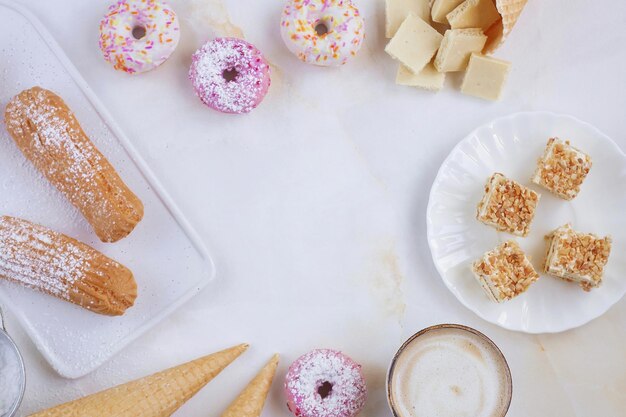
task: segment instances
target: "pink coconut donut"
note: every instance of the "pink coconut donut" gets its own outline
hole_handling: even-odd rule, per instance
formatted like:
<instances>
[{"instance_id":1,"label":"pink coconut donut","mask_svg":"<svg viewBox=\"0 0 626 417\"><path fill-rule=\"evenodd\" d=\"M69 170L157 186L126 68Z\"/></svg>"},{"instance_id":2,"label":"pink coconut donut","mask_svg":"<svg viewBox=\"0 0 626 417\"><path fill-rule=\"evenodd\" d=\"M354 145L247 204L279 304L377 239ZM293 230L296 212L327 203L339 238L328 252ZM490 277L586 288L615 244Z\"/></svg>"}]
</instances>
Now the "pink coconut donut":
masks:
<instances>
[{"instance_id":1,"label":"pink coconut donut","mask_svg":"<svg viewBox=\"0 0 626 417\"><path fill-rule=\"evenodd\" d=\"M367 392L365 381L361 371L361 366L339 351L326 349L321 349L312 351L297 359L290 367L286 376L285 387L288 408L297 417L354 417L361 411L365 403Z\"/></svg>"},{"instance_id":2,"label":"pink coconut donut","mask_svg":"<svg viewBox=\"0 0 626 417\"><path fill-rule=\"evenodd\" d=\"M206 105L216 110L226 113L247 113L259 105L265 96L270 86L270 67L261 52L253 45L243 40L235 38L217 38L206 43L193 54L189 77L197 95Z\"/></svg>"}]
</instances>

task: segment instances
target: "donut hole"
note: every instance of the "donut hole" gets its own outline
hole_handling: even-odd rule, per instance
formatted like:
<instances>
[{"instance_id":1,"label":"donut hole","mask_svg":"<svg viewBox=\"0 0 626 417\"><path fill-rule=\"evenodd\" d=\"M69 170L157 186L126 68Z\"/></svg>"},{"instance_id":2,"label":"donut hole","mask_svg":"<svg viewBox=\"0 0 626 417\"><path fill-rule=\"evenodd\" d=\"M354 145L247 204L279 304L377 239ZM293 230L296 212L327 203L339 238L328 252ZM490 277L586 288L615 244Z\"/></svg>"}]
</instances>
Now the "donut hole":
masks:
<instances>
[{"instance_id":1,"label":"donut hole","mask_svg":"<svg viewBox=\"0 0 626 417\"><path fill-rule=\"evenodd\" d=\"M330 382L326 381L325 381L317 387L317 391L321 398L324 399L328 397L332 392L333 386Z\"/></svg>"},{"instance_id":2,"label":"donut hole","mask_svg":"<svg viewBox=\"0 0 626 417\"><path fill-rule=\"evenodd\" d=\"M222 73L223 78L228 82L234 81L240 73L234 68L229 68L231 69L225 69Z\"/></svg>"},{"instance_id":3,"label":"donut hole","mask_svg":"<svg viewBox=\"0 0 626 417\"><path fill-rule=\"evenodd\" d=\"M136 40L140 40L146 36L146 28L143 26L139 25L132 27L132 35Z\"/></svg>"},{"instance_id":4,"label":"donut hole","mask_svg":"<svg viewBox=\"0 0 626 417\"><path fill-rule=\"evenodd\" d=\"M325 22L321 21L317 23L314 28L315 31L318 36L322 36L326 35L329 31L329 27L328 26Z\"/></svg>"}]
</instances>

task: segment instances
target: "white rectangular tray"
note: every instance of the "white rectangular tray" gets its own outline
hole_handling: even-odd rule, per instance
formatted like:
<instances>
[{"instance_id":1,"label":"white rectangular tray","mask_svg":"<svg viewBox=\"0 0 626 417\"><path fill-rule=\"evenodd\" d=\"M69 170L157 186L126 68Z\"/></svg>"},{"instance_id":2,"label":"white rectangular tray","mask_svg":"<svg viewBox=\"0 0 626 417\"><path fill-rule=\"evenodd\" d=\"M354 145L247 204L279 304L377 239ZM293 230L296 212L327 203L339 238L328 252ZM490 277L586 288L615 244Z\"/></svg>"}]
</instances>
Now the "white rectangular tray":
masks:
<instances>
[{"instance_id":1,"label":"white rectangular tray","mask_svg":"<svg viewBox=\"0 0 626 417\"><path fill-rule=\"evenodd\" d=\"M91 139L112 163L129 186L144 201L145 217L129 237L115 244L102 244L77 210L33 168L16 146L2 123L0 127L0 213L25 218L81 240L130 268L134 273L138 286L138 298L135 305L124 316L115 318L100 316L73 305L4 281L0 282L0 302L14 313L41 353L59 374L68 378L78 378L94 370L129 343L169 314L214 279L215 269L208 251L141 158L49 33L35 17L22 7L5 0L0 0L0 115L10 99L24 89L37 85L52 90L64 98Z\"/></svg>"}]
</instances>

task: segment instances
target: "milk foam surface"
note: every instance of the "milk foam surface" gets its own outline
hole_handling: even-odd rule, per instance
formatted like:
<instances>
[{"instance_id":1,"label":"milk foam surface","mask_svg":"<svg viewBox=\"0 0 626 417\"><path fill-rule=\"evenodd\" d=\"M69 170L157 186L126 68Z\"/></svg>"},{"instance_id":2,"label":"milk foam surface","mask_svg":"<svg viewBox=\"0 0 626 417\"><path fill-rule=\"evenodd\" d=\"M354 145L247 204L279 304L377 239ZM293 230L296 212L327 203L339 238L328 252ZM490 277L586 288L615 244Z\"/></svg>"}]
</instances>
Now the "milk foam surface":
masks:
<instances>
[{"instance_id":1,"label":"milk foam surface","mask_svg":"<svg viewBox=\"0 0 626 417\"><path fill-rule=\"evenodd\" d=\"M391 381L391 393L399 417L502 417L506 410L510 393L509 387L506 377L506 365L493 346L478 336L461 329L434 329L416 338L408 345L397 359Z\"/></svg>"}]
</instances>

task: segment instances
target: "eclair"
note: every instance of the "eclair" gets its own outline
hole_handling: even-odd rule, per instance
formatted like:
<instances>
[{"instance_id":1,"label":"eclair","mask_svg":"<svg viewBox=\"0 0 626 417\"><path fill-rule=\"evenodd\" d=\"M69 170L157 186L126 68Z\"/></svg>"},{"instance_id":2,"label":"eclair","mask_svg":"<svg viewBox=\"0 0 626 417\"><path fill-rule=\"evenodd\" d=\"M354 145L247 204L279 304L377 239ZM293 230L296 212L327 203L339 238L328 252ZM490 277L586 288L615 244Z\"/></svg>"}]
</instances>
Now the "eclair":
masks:
<instances>
[{"instance_id":1,"label":"eclair","mask_svg":"<svg viewBox=\"0 0 626 417\"><path fill-rule=\"evenodd\" d=\"M113 316L121 315L134 304L137 294L137 286L131 271L121 264L107 257L91 247L72 238L22 219L2 215L0 219L0 278L34 289L80 306L95 313Z\"/></svg>"},{"instance_id":2,"label":"eclair","mask_svg":"<svg viewBox=\"0 0 626 417\"><path fill-rule=\"evenodd\" d=\"M7 129L23 153L44 176L81 212L103 242L114 242L126 237L143 218L143 204L135 194L129 189L109 162L100 152L86 135L73 113L59 96L52 92L39 87L34 87L22 92L11 100L5 109L5 120Z\"/></svg>"}]
</instances>

